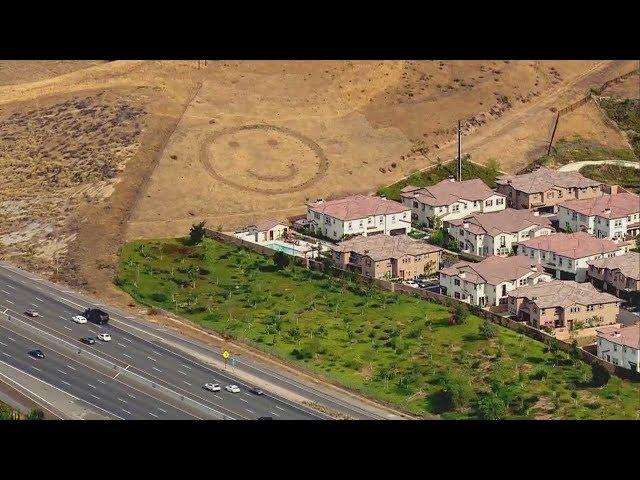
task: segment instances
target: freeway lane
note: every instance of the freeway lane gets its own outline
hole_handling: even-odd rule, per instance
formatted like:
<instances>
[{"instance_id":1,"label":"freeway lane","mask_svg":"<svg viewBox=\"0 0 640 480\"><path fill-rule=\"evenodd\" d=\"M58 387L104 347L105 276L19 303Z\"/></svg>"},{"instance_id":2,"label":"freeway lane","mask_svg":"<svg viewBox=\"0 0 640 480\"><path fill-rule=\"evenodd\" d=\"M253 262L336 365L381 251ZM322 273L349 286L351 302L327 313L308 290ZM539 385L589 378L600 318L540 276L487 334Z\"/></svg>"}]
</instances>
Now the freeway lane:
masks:
<instances>
[{"instance_id":1,"label":"freeway lane","mask_svg":"<svg viewBox=\"0 0 640 480\"><path fill-rule=\"evenodd\" d=\"M107 374L90 368L72 359L49 348L46 343L30 338L23 332L0 326L0 360L57 388L67 392L101 410L112 418L123 419L194 419L198 418L118 381ZM39 359L29 356L27 352L36 348L44 351L45 359Z\"/></svg>"},{"instance_id":2,"label":"freeway lane","mask_svg":"<svg viewBox=\"0 0 640 480\"><path fill-rule=\"evenodd\" d=\"M260 416L269 416L279 419L291 419L328 418L323 415L298 407L272 395L256 396L248 392L249 386L226 372L216 370L170 350L166 347L139 337L116 326L113 321L105 326L90 324L78 325L71 321L71 317L80 313L87 304L81 305L55 291L50 291L21 278L16 278L5 270L0 269L0 306L10 314L64 340L110 361L144 377L235 418L242 419L254 419ZM200 387L207 382L220 383L222 387L233 382L243 390L239 395L224 391L215 393L205 391ZM105 331L111 334L113 341L106 343L99 342L92 346L87 346L79 342L80 337L92 335ZM42 318L29 318L21 313L28 308L38 309Z\"/></svg>"}]
</instances>

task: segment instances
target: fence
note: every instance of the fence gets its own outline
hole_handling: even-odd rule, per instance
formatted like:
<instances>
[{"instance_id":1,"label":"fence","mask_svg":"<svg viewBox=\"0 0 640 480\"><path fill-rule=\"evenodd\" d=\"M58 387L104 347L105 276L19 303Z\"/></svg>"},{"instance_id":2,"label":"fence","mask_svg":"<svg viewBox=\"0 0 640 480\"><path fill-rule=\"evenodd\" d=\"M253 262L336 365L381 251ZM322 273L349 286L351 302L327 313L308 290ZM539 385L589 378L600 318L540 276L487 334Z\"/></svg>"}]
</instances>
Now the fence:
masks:
<instances>
[{"instance_id":1,"label":"fence","mask_svg":"<svg viewBox=\"0 0 640 480\"><path fill-rule=\"evenodd\" d=\"M599 365L603 367L610 373L620 377L640 381L640 374L605 361L593 354L581 348L574 348L571 344L561 341L542 331L528 325L483 309L477 306L467 304L470 312L479 317L486 319L548 345L554 344L558 349L577 356L581 360L591 365ZM347 278L372 285L385 290L413 296L437 303L448 307L452 307L461 302L448 296L398 283L385 280L368 277L314 260L297 257L292 257L294 264L313 270L328 273L339 278ZM255 252L271 256L275 254L274 250L254 243L248 242L227 234L206 229L205 236L239 246Z\"/></svg>"}]
</instances>

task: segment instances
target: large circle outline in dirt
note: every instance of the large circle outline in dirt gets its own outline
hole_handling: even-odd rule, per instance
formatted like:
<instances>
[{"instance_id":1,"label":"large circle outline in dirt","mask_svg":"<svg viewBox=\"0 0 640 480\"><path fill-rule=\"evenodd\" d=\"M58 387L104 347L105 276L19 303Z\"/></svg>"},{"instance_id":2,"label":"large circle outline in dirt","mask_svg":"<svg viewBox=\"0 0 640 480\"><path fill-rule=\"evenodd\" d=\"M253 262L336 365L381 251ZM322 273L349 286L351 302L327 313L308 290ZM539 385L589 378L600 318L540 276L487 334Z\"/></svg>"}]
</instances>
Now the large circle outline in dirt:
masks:
<instances>
[{"instance_id":1,"label":"large circle outline in dirt","mask_svg":"<svg viewBox=\"0 0 640 480\"><path fill-rule=\"evenodd\" d=\"M328 169L328 160L322 149L316 142L296 131L283 127L266 124L255 124L224 129L208 136L203 143L200 150L200 161L207 172L215 179L225 184L239 189L258 193L273 194L291 193L300 191L305 189L317 182L324 176ZM226 135L230 135L245 130L262 130L275 131L294 138L313 151L319 161L318 170L314 176L300 184L284 188L261 188L243 185L222 175L216 171L210 160L208 153L208 149L209 145L219 138Z\"/></svg>"}]
</instances>

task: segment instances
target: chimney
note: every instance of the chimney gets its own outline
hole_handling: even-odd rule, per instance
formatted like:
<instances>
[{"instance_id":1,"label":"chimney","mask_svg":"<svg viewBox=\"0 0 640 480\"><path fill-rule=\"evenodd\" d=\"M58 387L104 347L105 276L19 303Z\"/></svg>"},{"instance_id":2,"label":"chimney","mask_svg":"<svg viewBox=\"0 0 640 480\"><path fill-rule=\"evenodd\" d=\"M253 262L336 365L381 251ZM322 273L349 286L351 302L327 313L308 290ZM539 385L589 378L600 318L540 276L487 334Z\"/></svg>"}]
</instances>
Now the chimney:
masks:
<instances>
[{"instance_id":1,"label":"chimney","mask_svg":"<svg viewBox=\"0 0 640 480\"><path fill-rule=\"evenodd\" d=\"M460 272L459 275L460 278L464 278L466 277L466 273L464 272Z\"/></svg>"},{"instance_id":2,"label":"chimney","mask_svg":"<svg viewBox=\"0 0 640 480\"><path fill-rule=\"evenodd\" d=\"M317 198L316 203L321 204L324 202L323 198Z\"/></svg>"},{"instance_id":3,"label":"chimney","mask_svg":"<svg viewBox=\"0 0 640 480\"><path fill-rule=\"evenodd\" d=\"M609 208L605 208L604 210L604 214L607 215L609 215L611 213L611 209Z\"/></svg>"},{"instance_id":4,"label":"chimney","mask_svg":"<svg viewBox=\"0 0 640 480\"><path fill-rule=\"evenodd\" d=\"M533 271L537 271L537 266L535 264L531 264L530 267L531 270Z\"/></svg>"},{"instance_id":5,"label":"chimney","mask_svg":"<svg viewBox=\"0 0 640 480\"><path fill-rule=\"evenodd\" d=\"M453 177L455 176L450 176L449 179L450 182L454 182L457 180Z\"/></svg>"},{"instance_id":6,"label":"chimney","mask_svg":"<svg viewBox=\"0 0 640 480\"><path fill-rule=\"evenodd\" d=\"M533 215L537 217L539 216L540 212L538 211L533 211Z\"/></svg>"},{"instance_id":7,"label":"chimney","mask_svg":"<svg viewBox=\"0 0 640 480\"><path fill-rule=\"evenodd\" d=\"M467 221L463 221L463 227L464 229L468 229L469 227L469 222Z\"/></svg>"},{"instance_id":8,"label":"chimney","mask_svg":"<svg viewBox=\"0 0 640 480\"><path fill-rule=\"evenodd\" d=\"M613 336L617 338L621 336L621 333L619 331L615 331L613 335Z\"/></svg>"}]
</instances>

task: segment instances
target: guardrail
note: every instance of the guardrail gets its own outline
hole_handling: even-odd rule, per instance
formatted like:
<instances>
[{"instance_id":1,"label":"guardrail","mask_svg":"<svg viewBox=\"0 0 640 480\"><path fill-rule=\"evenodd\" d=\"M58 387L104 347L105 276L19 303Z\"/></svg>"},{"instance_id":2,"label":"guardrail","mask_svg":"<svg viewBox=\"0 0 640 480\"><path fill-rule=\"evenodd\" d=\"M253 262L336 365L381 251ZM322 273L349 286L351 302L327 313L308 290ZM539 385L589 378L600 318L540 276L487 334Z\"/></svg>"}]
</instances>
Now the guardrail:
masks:
<instances>
[{"instance_id":1,"label":"guardrail","mask_svg":"<svg viewBox=\"0 0 640 480\"><path fill-rule=\"evenodd\" d=\"M83 356L109 369L116 374L120 374L129 378L134 382L148 386L170 397L201 411L205 411L217 419L224 420L231 420L233 418L218 411L191 398L177 392L156 382L129 370L125 367L120 366L87 350L78 347L65 340L20 319L18 315L12 315L8 313L1 313L8 322L12 320L17 321L24 328L29 330L42 337L48 338L64 348L73 351L76 356Z\"/></svg>"}]
</instances>

